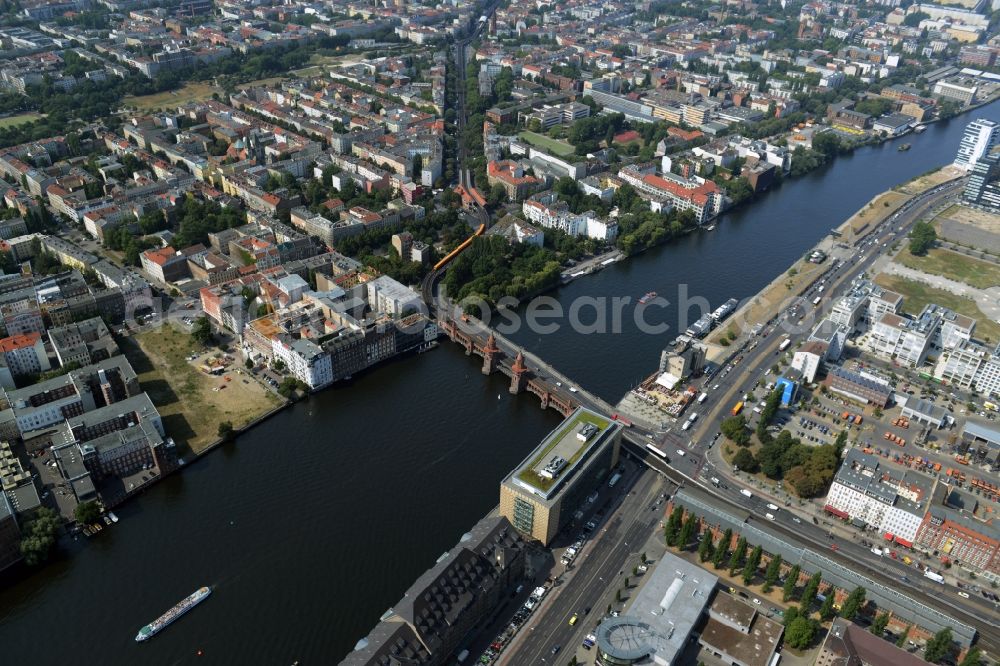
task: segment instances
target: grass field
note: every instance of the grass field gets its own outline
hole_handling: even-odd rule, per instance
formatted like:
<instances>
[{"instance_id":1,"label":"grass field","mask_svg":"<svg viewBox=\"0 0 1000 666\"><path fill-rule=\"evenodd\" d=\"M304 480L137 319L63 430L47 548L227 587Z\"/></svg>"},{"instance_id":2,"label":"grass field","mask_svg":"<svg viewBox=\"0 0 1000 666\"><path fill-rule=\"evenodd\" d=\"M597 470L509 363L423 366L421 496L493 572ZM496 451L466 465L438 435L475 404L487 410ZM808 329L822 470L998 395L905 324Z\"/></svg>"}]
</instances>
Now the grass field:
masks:
<instances>
[{"instance_id":1,"label":"grass field","mask_svg":"<svg viewBox=\"0 0 1000 666\"><path fill-rule=\"evenodd\" d=\"M41 119L43 116L36 113L24 113L26 114L21 114L10 116L0 118L0 129L14 127Z\"/></svg>"},{"instance_id":2,"label":"grass field","mask_svg":"<svg viewBox=\"0 0 1000 666\"><path fill-rule=\"evenodd\" d=\"M122 349L138 375L142 388L147 392L161 414L166 432L181 446L197 454L203 451L218 438L218 424L228 420L238 429L280 404L282 399L242 372L236 372L237 364L227 374L232 379L227 383L223 377L206 375L195 366L201 361L189 362L186 357L198 347L187 332L181 330L179 325L167 324L122 340ZM224 385L226 389L212 390Z\"/></svg>"},{"instance_id":3,"label":"grass field","mask_svg":"<svg viewBox=\"0 0 1000 666\"><path fill-rule=\"evenodd\" d=\"M528 131L522 131L518 136L531 145L550 152L557 156L563 157L568 156L573 154L575 149L571 144L553 139L544 135Z\"/></svg>"},{"instance_id":4,"label":"grass field","mask_svg":"<svg viewBox=\"0 0 1000 666\"><path fill-rule=\"evenodd\" d=\"M929 303L934 303L951 309L959 313L977 319L975 337L989 343L1000 342L1000 325L984 316L972 299L955 295L949 292L915 281L893 275L881 274L876 277L875 282L902 295L904 299L903 310L909 314L916 315Z\"/></svg>"},{"instance_id":5,"label":"grass field","mask_svg":"<svg viewBox=\"0 0 1000 666\"><path fill-rule=\"evenodd\" d=\"M222 94L221 90L207 83L201 82L190 82L177 90L136 97L127 97L122 101L125 106L133 107L141 111L149 111L172 108L192 102L210 99L213 93L217 92Z\"/></svg>"},{"instance_id":6,"label":"grass field","mask_svg":"<svg viewBox=\"0 0 1000 666\"><path fill-rule=\"evenodd\" d=\"M949 250L935 248L930 250L926 256L915 256L905 249L900 252L895 258L896 262L908 267L925 273L937 275L964 283L982 290L991 287L1000 286L1000 265L966 256Z\"/></svg>"}]
</instances>

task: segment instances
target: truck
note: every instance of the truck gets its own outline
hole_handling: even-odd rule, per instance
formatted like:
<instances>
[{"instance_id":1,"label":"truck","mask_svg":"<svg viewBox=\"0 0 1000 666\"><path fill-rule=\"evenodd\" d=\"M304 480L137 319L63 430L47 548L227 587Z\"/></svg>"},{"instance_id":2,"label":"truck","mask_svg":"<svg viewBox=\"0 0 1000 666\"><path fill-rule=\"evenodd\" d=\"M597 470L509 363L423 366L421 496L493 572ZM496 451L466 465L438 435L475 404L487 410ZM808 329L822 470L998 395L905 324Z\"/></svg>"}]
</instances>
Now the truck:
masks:
<instances>
[{"instance_id":1,"label":"truck","mask_svg":"<svg viewBox=\"0 0 1000 666\"><path fill-rule=\"evenodd\" d=\"M821 297L819 296L818 296L812 301L813 307L818 306L821 301Z\"/></svg>"},{"instance_id":2,"label":"truck","mask_svg":"<svg viewBox=\"0 0 1000 666\"><path fill-rule=\"evenodd\" d=\"M775 518L774 514L770 513L766 513L765 516L768 520L773 521L775 520Z\"/></svg>"},{"instance_id":3,"label":"truck","mask_svg":"<svg viewBox=\"0 0 1000 666\"><path fill-rule=\"evenodd\" d=\"M692 425L692 421L688 420L690 421L685 421L681 428L684 431L688 430L691 426Z\"/></svg>"},{"instance_id":4,"label":"truck","mask_svg":"<svg viewBox=\"0 0 1000 666\"><path fill-rule=\"evenodd\" d=\"M944 585L944 579L942 575L933 571L929 569L924 572L924 576L929 579L940 584Z\"/></svg>"},{"instance_id":5,"label":"truck","mask_svg":"<svg viewBox=\"0 0 1000 666\"><path fill-rule=\"evenodd\" d=\"M609 480L608 485L609 488L613 488L620 480L622 475L616 472L611 477Z\"/></svg>"},{"instance_id":6,"label":"truck","mask_svg":"<svg viewBox=\"0 0 1000 666\"><path fill-rule=\"evenodd\" d=\"M753 496L751 491L747 489L744 488L740 490L741 494L749 498Z\"/></svg>"},{"instance_id":7,"label":"truck","mask_svg":"<svg viewBox=\"0 0 1000 666\"><path fill-rule=\"evenodd\" d=\"M884 551L882 549L873 546L871 549L872 553L878 556L882 556Z\"/></svg>"},{"instance_id":8,"label":"truck","mask_svg":"<svg viewBox=\"0 0 1000 666\"><path fill-rule=\"evenodd\" d=\"M688 417L688 421L692 423L696 421L698 417L698 413L694 412Z\"/></svg>"},{"instance_id":9,"label":"truck","mask_svg":"<svg viewBox=\"0 0 1000 666\"><path fill-rule=\"evenodd\" d=\"M782 352L789 348L791 342L791 338L787 337L778 345L778 352Z\"/></svg>"},{"instance_id":10,"label":"truck","mask_svg":"<svg viewBox=\"0 0 1000 666\"><path fill-rule=\"evenodd\" d=\"M739 400L734 406L731 411L731 415L734 416L739 415L742 410L744 406L744 402Z\"/></svg>"},{"instance_id":11,"label":"truck","mask_svg":"<svg viewBox=\"0 0 1000 666\"><path fill-rule=\"evenodd\" d=\"M697 401L699 404L704 402L707 398L707 393L703 392L698 396Z\"/></svg>"}]
</instances>

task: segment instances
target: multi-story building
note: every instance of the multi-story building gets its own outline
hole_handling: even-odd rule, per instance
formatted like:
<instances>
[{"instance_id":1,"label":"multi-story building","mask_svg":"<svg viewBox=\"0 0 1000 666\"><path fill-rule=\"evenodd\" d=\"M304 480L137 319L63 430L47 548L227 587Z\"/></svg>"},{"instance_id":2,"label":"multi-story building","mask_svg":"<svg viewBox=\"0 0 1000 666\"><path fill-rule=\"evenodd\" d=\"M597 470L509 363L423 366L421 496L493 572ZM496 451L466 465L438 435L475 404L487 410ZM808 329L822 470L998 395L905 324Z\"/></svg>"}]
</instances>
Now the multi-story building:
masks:
<instances>
[{"instance_id":1,"label":"multi-story building","mask_svg":"<svg viewBox=\"0 0 1000 666\"><path fill-rule=\"evenodd\" d=\"M940 327L941 318L932 312L922 314L918 319L911 319L895 314L883 314L875 323L867 338L867 349L872 354L911 368L916 368L922 365Z\"/></svg>"},{"instance_id":2,"label":"multi-story building","mask_svg":"<svg viewBox=\"0 0 1000 666\"><path fill-rule=\"evenodd\" d=\"M935 82L932 92L936 96L956 101L964 105L970 105L976 102L979 87L974 79L943 79Z\"/></svg>"},{"instance_id":3,"label":"multi-story building","mask_svg":"<svg viewBox=\"0 0 1000 666\"><path fill-rule=\"evenodd\" d=\"M518 163L510 160L490 162L487 166L487 179L490 186L499 185L504 188L509 200L513 202L520 202L541 185L541 181L530 175L526 175L523 169Z\"/></svg>"},{"instance_id":4,"label":"multi-story building","mask_svg":"<svg viewBox=\"0 0 1000 666\"><path fill-rule=\"evenodd\" d=\"M585 498L607 479L618 462L621 426L616 422L580 406L542 441L502 482L500 488L500 513L525 535L546 546L561 528L570 520L574 511L584 503Z\"/></svg>"},{"instance_id":5,"label":"multi-story building","mask_svg":"<svg viewBox=\"0 0 1000 666\"><path fill-rule=\"evenodd\" d=\"M881 408L888 404L893 392L888 383L870 375L852 372L838 366L829 369L825 382L830 390L857 402L876 405Z\"/></svg>"},{"instance_id":6,"label":"multi-story building","mask_svg":"<svg viewBox=\"0 0 1000 666\"><path fill-rule=\"evenodd\" d=\"M894 540L907 547L912 547L924 518L930 498L930 485L924 476L881 466L877 457L863 453L857 449L852 449L847 452L830 488L824 508L828 512L839 517L863 522L868 528L876 531L888 541Z\"/></svg>"},{"instance_id":7,"label":"multi-story building","mask_svg":"<svg viewBox=\"0 0 1000 666\"><path fill-rule=\"evenodd\" d=\"M952 486L941 486L936 491L928 511L916 534L916 544L927 551L936 551L948 559L993 582L1000 582L1000 532L986 515L975 496Z\"/></svg>"},{"instance_id":8,"label":"multi-story building","mask_svg":"<svg viewBox=\"0 0 1000 666\"><path fill-rule=\"evenodd\" d=\"M525 568L525 542L506 517L486 517L475 525L454 548L437 560L431 569L424 573L371 631L342 662L340 666L383 666L389 664L411 664L423 666L439 666L448 663L472 629L489 618L523 579Z\"/></svg>"},{"instance_id":9,"label":"multi-story building","mask_svg":"<svg viewBox=\"0 0 1000 666\"><path fill-rule=\"evenodd\" d=\"M667 208L671 207L694 212L697 223L702 224L715 217L722 209L725 199L717 185L711 180L684 178L672 173L664 173L662 177L651 173L645 173L629 165L618 172L619 177L635 187L642 193L652 196L665 202Z\"/></svg>"},{"instance_id":10,"label":"multi-story building","mask_svg":"<svg viewBox=\"0 0 1000 666\"><path fill-rule=\"evenodd\" d=\"M279 336L272 339L274 358L281 359L292 375L309 386L313 391L327 386L333 382L333 370L330 354L313 341L304 339L290 339L285 336Z\"/></svg>"},{"instance_id":11,"label":"multi-story building","mask_svg":"<svg viewBox=\"0 0 1000 666\"><path fill-rule=\"evenodd\" d=\"M0 492L0 572L20 561L22 557L20 548L21 536L18 524L17 516L5 492Z\"/></svg>"},{"instance_id":12,"label":"multi-story building","mask_svg":"<svg viewBox=\"0 0 1000 666\"><path fill-rule=\"evenodd\" d=\"M969 123L966 127L961 140L958 152L954 161L954 165L967 171L974 167L980 158L989 153L996 143L1000 132L1000 124L991 120L980 118Z\"/></svg>"},{"instance_id":13,"label":"multi-story building","mask_svg":"<svg viewBox=\"0 0 1000 666\"><path fill-rule=\"evenodd\" d=\"M191 276L186 255L168 246L160 249L148 250L140 255L142 267L145 273L161 283L167 284Z\"/></svg>"},{"instance_id":14,"label":"multi-story building","mask_svg":"<svg viewBox=\"0 0 1000 666\"><path fill-rule=\"evenodd\" d=\"M381 276L365 284L370 307L375 311L384 313L393 317L400 317L411 311L418 310L420 306L420 297L416 292L388 276Z\"/></svg>"},{"instance_id":15,"label":"multi-story building","mask_svg":"<svg viewBox=\"0 0 1000 666\"><path fill-rule=\"evenodd\" d=\"M902 311L903 296L872 283L868 283L867 322L870 327L875 325L884 314L898 314Z\"/></svg>"},{"instance_id":16,"label":"multi-story building","mask_svg":"<svg viewBox=\"0 0 1000 666\"><path fill-rule=\"evenodd\" d=\"M1000 213L1000 183L996 182L1000 175L1000 156L993 154L986 154L979 158L969 173L969 177L963 192L962 199L967 204L983 208L991 212Z\"/></svg>"},{"instance_id":17,"label":"multi-story building","mask_svg":"<svg viewBox=\"0 0 1000 666\"><path fill-rule=\"evenodd\" d=\"M64 367L72 363L83 367L106 359L119 353L118 346L101 317L95 317L49 330L49 339L60 365Z\"/></svg>"},{"instance_id":18,"label":"multi-story building","mask_svg":"<svg viewBox=\"0 0 1000 666\"><path fill-rule=\"evenodd\" d=\"M938 358L933 374L935 378L947 385L956 387L966 390L981 390L989 396L990 392L984 388L979 388L978 383L981 368L991 356L983 346L971 343L963 343L943 351Z\"/></svg>"},{"instance_id":19,"label":"multi-story building","mask_svg":"<svg viewBox=\"0 0 1000 666\"><path fill-rule=\"evenodd\" d=\"M876 636L860 626L842 618L836 618L823 642L814 666L926 666L927 662L906 650L896 647L881 636Z\"/></svg>"},{"instance_id":20,"label":"multi-story building","mask_svg":"<svg viewBox=\"0 0 1000 666\"><path fill-rule=\"evenodd\" d=\"M12 376L35 375L50 369L50 365L41 336L37 331L23 335L16 335L0 339L0 351L3 355L7 367Z\"/></svg>"}]
</instances>

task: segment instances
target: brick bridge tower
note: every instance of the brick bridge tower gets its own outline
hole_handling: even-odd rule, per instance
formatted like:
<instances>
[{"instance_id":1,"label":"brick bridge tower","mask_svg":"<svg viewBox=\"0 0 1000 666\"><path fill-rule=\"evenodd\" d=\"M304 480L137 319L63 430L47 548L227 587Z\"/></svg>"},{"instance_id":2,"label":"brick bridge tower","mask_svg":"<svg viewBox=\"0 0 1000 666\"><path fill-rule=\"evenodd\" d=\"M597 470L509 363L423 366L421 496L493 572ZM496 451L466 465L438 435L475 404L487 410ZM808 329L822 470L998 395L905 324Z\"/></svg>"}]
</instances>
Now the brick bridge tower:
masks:
<instances>
[{"instance_id":1,"label":"brick bridge tower","mask_svg":"<svg viewBox=\"0 0 1000 666\"><path fill-rule=\"evenodd\" d=\"M485 375L491 375L496 369L501 351L497 345L494 334L491 333L483 349L483 360L482 373Z\"/></svg>"},{"instance_id":2,"label":"brick bridge tower","mask_svg":"<svg viewBox=\"0 0 1000 666\"><path fill-rule=\"evenodd\" d=\"M523 352L519 351L511 368L512 372L511 377L511 382L509 390L510 394L517 394L521 392L525 389L528 380L527 373L528 369L524 361Z\"/></svg>"}]
</instances>

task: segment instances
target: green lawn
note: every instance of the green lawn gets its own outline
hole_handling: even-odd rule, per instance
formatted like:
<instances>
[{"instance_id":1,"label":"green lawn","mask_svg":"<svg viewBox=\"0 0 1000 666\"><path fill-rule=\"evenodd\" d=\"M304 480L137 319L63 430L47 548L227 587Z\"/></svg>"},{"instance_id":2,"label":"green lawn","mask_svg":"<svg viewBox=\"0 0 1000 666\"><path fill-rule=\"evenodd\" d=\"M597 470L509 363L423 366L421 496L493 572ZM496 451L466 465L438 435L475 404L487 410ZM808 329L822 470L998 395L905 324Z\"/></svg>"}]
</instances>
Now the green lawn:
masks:
<instances>
[{"instance_id":1,"label":"green lawn","mask_svg":"<svg viewBox=\"0 0 1000 666\"><path fill-rule=\"evenodd\" d=\"M557 156L564 157L574 154L575 149L572 145L563 141L556 140L544 135L529 131L523 131L518 134L526 142L534 146L552 153Z\"/></svg>"},{"instance_id":2,"label":"green lawn","mask_svg":"<svg viewBox=\"0 0 1000 666\"><path fill-rule=\"evenodd\" d=\"M966 256L949 250L935 248L928 251L926 256L914 256L905 248L896 256L895 261L905 266L922 272L941 276L961 282L976 288L983 289L1000 285L1000 265Z\"/></svg>"},{"instance_id":3,"label":"green lawn","mask_svg":"<svg viewBox=\"0 0 1000 666\"><path fill-rule=\"evenodd\" d=\"M904 298L903 308L905 312L916 315L930 302L948 308L977 320L975 335L977 339L994 344L1000 341L1000 325L984 315L972 299L955 295L949 292L922 283L893 275L880 274L874 281L886 288L901 294Z\"/></svg>"},{"instance_id":4,"label":"green lawn","mask_svg":"<svg viewBox=\"0 0 1000 666\"><path fill-rule=\"evenodd\" d=\"M540 489L545 493L552 486L556 479L546 479L539 476L534 470L549 454L554 447L567 435L575 431L584 423L590 423L596 425L601 432L609 427L610 422L587 412L582 412L578 417L567 423L549 441L548 446L541 450L529 464L517 477L523 481ZM567 462L567 468L571 467L581 456L586 447L582 441L576 452Z\"/></svg>"},{"instance_id":5,"label":"green lawn","mask_svg":"<svg viewBox=\"0 0 1000 666\"><path fill-rule=\"evenodd\" d=\"M0 118L0 129L3 129L17 126L38 120L43 117L39 114L35 113L27 113L23 114L15 115Z\"/></svg>"}]
</instances>

